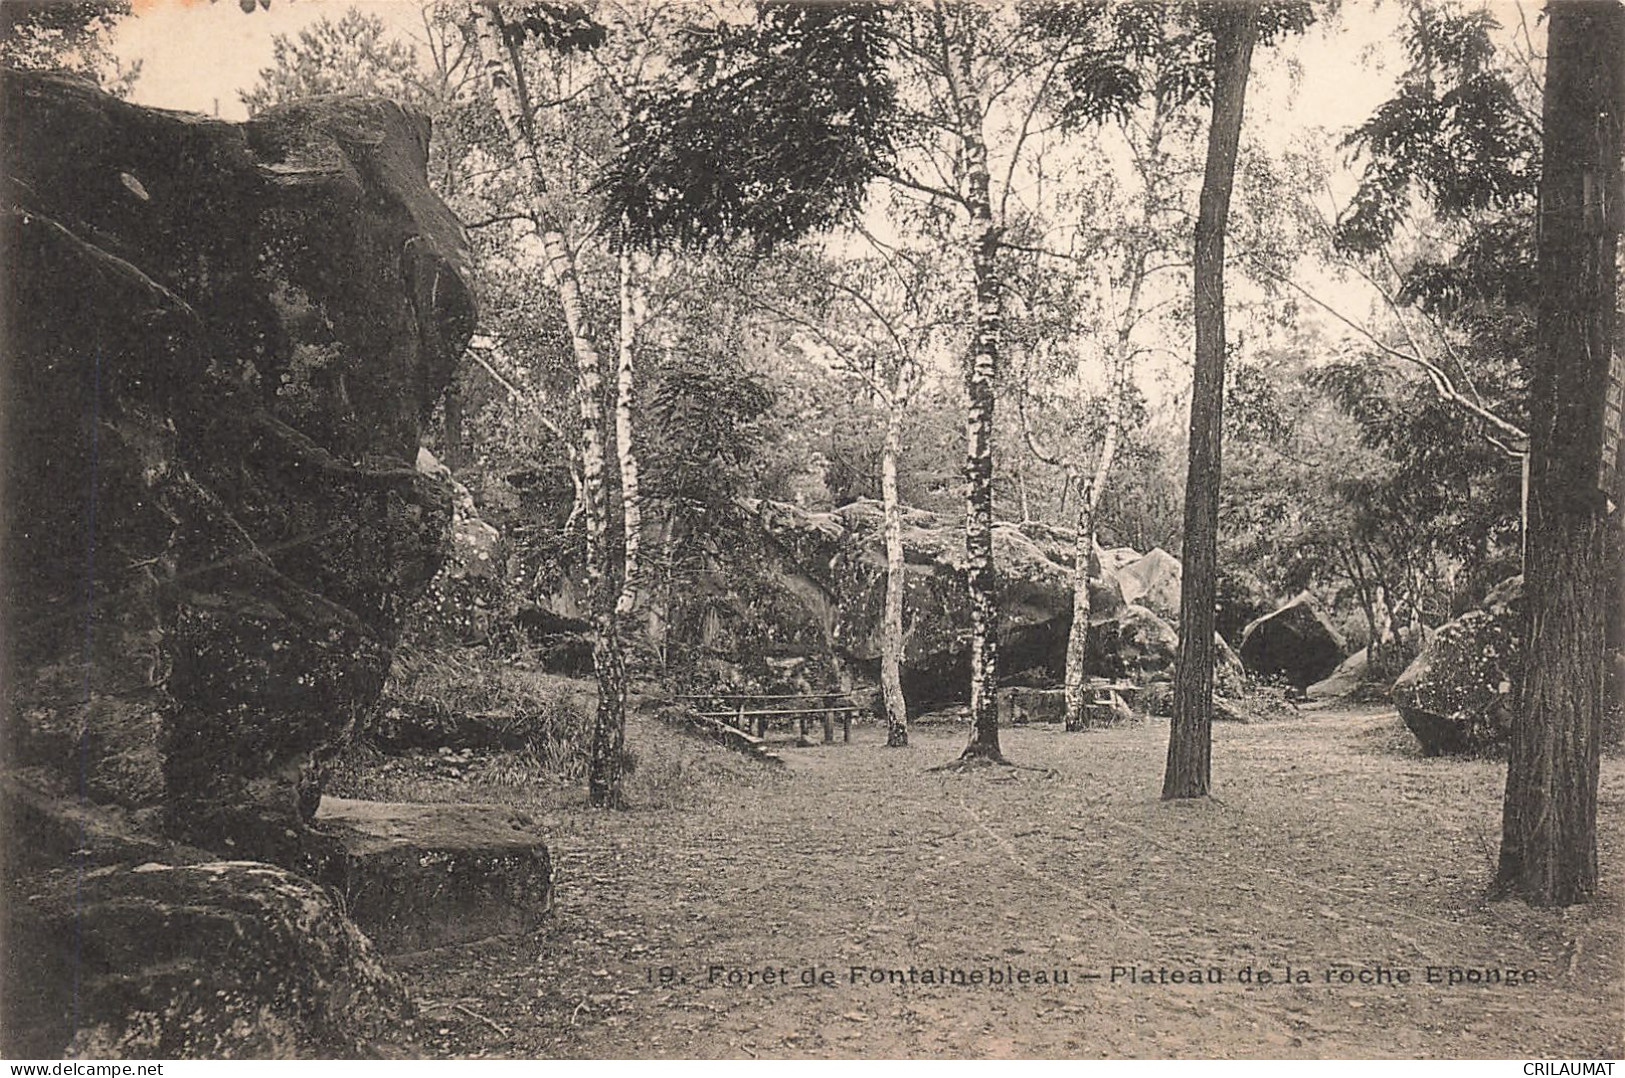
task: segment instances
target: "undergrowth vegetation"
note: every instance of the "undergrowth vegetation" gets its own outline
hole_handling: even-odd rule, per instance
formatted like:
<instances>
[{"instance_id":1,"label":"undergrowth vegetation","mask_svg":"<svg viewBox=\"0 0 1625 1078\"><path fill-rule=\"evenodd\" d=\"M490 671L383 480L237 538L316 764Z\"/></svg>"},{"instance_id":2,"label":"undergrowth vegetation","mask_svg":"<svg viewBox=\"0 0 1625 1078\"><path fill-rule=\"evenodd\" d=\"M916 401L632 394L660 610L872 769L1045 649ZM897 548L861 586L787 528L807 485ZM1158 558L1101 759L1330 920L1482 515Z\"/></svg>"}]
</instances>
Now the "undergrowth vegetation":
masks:
<instances>
[{"instance_id":1,"label":"undergrowth vegetation","mask_svg":"<svg viewBox=\"0 0 1625 1078\"><path fill-rule=\"evenodd\" d=\"M383 782L386 786L414 785L412 777L451 777L508 788L538 783L573 783L585 777L595 703L590 690L579 680L540 671L521 657L499 657L482 648L423 648L404 646L398 651L380 701L334 768L330 789L343 796L363 770L373 776L373 784L388 776L401 781Z\"/></svg>"}]
</instances>

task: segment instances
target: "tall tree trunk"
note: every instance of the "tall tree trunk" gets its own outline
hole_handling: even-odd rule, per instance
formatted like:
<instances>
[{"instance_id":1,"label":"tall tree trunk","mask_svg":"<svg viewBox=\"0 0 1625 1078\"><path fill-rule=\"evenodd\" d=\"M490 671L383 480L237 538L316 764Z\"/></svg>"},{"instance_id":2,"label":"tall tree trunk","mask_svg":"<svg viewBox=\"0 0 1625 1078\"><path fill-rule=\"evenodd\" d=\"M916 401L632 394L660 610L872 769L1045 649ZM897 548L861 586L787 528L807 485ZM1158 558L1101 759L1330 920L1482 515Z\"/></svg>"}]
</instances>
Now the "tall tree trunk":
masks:
<instances>
[{"instance_id":1,"label":"tall tree trunk","mask_svg":"<svg viewBox=\"0 0 1625 1078\"><path fill-rule=\"evenodd\" d=\"M895 389L889 400L882 458L882 489L887 572L882 637L881 677L883 702L888 724L887 747L907 747L909 736L906 701L901 681L901 667L904 644L904 605L906 573L902 535L902 517L898 486L898 461L901 451L903 406Z\"/></svg>"},{"instance_id":2,"label":"tall tree trunk","mask_svg":"<svg viewBox=\"0 0 1625 1078\"><path fill-rule=\"evenodd\" d=\"M1216 542L1219 496L1225 343L1223 273L1226 228L1252 51L1257 34L1259 3L1247 1L1223 9L1216 38L1213 110L1194 246L1195 357L1184 524L1179 653L1163 798L1206 797L1210 788L1216 581Z\"/></svg>"},{"instance_id":3,"label":"tall tree trunk","mask_svg":"<svg viewBox=\"0 0 1625 1078\"><path fill-rule=\"evenodd\" d=\"M944 54L944 68L953 93L964 156L966 204L969 210L976 309L974 339L965 367L966 407L966 540L970 627L970 703L972 735L962 757L1001 761L996 694L998 682L996 572L993 556L993 429L997 363L1002 334L1001 301L997 265L1000 236L992 211L988 154L982 130L982 108L973 85L969 52L949 33L940 5L937 12Z\"/></svg>"},{"instance_id":4,"label":"tall tree trunk","mask_svg":"<svg viewBox=\"0 0 1625 1078\"><path fill-rule=\"evenodd\" d=\"M1621 413L1608 399L1611 361L1615 362L1616 253L1625 193L1621 175L1625 110L1625 9L1617 2L1569 1L1550 5L1543 126L1544 143L1538 236L1539 305L1535 365L1531 381L1529 522L1525 583L1524 671L1519 712L1512 730L1497 888L1538 905L1569 905L1591 897L1597 882L1596 811L1604 689L1606 606L1611 591L1607 499L1621 500L1616 468Z\"/></svg>"},{"instance_id":5,"label":"tall tree trunk","mask_svg":"<svg viewBox=\"0 0 1625 1078\"><path fill-rule=\"evenodd\" d=\"M1127 388L1128 331L1126 326L1119 331L1118 349L1108 387L1110 400L1107 426L1094 472L1080 491L1080 504L1073 579L1073 618L1067 644L1064 674L1064 688L1068 728L1077 728L1083 724L1087 699L1085 666L1091 607L1088 580L1100 577L1101 569L1096 555L1096 522L1099 503L1113 464L1121 431L1124 395Z\"/></svg>"},{"instance_id":6,"label":"tall tree trunk","mask_svg":"<svg viewBox=\"0 0 1625 1078\"><path fill-rule=\"evenodd\" d=\"M619 595L616 604L616 616L621 625L627 624L636 606L642 582L641 548L642 520L639 479L639 463L633 441L634 405L635 346L642 321L642 313L631 249L623 235L619 263L619 329L615 416L615 428L623 513L623 570Z\"/></svg>"},{"instance_id":7,"label":"tall tree trunk","mask_svg":"<svg viewBox=\"0 0 1625 1078\"><path fill-rule=\"evenodd\" d=\"M1074 555L1072 621L1067 642L1063 680L1067 729L1075 729L1082 725L1088 698L1085 665L1091 606L1088 582L1094 570L1094 514L1091 491L1086 485L1081 493Z\"/></svg>"},{"instance_id":8,"label":"tall tree trunk","mask_svg":"<svg viewBox=\"0 0 1625 1078\"><path fill-rule=\"evenodd\" d=\"M577 365L577 392L581 421L581 457L586 544L587 588L595 630L594 664L598 690L598 703L589 760L589 795L594 806L615 806L620 803L626 690L624 665L616 626L607 537L608 501L605 474L603 377L600 357L587 322L586 307L572 252L553 208L532 122L533 113L517 45L507 41L502 16L495 0L488 0L472 12L473 27L495 103L512 147L542 241L547 265L556 285Z\"/></svg>"}]
</instances>

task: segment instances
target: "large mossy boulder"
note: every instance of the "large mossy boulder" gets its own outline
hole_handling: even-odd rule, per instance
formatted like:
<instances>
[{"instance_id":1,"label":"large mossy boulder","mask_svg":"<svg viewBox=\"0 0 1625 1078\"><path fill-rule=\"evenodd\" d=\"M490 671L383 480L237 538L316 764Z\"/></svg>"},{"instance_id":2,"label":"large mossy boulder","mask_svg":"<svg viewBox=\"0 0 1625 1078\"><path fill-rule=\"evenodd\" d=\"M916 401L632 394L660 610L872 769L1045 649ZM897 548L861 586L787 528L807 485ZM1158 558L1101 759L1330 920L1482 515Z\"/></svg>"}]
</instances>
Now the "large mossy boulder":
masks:
<instances>
[{"instance_id":1,"label":"large mossy boulder","mask_svg":"<svg viewBox=\"0 0 1625 1078\"><path fill-rule=\"evenodd\" d=\"M1347 647L1341 635L1320 610L1307 593L1302 593L1270 613L1247 624L1238 653L1247 671L1260 677L1277 678L1300 690L1331 675L1346 655Z\"/></svg>"},{"instance_id":2,"label":"large mossy boulder","mask_svg":"<svg viewBox=\"0 0 1625 1078\"><path fill-rule=\"evenodd\" d=\"M317 801L320 761L379 694L406 607L441 567L453 510L446 483L415 468L419 434L473 326L461 226L427 185L428 123L384 100L330 97L272 110L244 124L136 107L66 77L6 71L0 78L6 201L3 230L7 348L4 562L10 763L85 779L90 797L162 812L171 833L208 848L290 864Z\"/></svg>"},{"instance_id":3,"label":"large mossy boulder","mask_svg":"<svg viewBox=\"0 0 1625 1078\"><path fill-rule=\"evenodd\" d=\"M1402 718L1428 756L1482 751L1506 744L1522 675L1522 576L1514 576L1491 590L1481 606L1440 627L1392 686L1391 697Z\"/></svg>"}]
</instances>

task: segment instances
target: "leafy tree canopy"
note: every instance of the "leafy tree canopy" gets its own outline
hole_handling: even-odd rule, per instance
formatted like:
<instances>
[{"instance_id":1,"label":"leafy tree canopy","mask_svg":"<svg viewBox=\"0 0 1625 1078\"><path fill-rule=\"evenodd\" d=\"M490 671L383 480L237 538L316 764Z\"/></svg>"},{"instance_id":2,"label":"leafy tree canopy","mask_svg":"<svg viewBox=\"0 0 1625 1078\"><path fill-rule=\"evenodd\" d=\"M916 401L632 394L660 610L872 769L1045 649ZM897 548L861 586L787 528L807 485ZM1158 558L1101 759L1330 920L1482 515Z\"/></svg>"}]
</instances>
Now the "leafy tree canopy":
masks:
<instances>
[{"instance_id":1,"label":"leafy tree canopy","mask_svg":"<svg viewBox=\"0 0 1625 1078\"><path fill-rule=\"evenodd\" d=\"M864 3L815 5L772 2L759 5L754 24L694 26L674 63L682 75L676 87L650 90L633 103L623 151L600 184L607 197L605 229L642 249L678 245L702 248L748 236L765 248L851 218L860 209L865 189L891 156L894 90L886 70L885 7Z\"/></svg>"},{"instance_id":2,"label":"leafy tree canopy","mask_svg":"<svg viewBox=\"0 0 1625 1078\"><path fill-rule=\"evenodd\" d=\"M1538 175L1539 131L1506 72L1501 69L1493 36L1500 27L1488 10L1462 11L1414 3L1404 43L1410 60L1397 94L1348 136L1344 144L1368 156L1361 183L1352 204L1337 225L1336 242L1343 251L1370 252L1387 244L1411 207L1411 196L1421 194L1445 221L1463 221L1481 210L1503 209L1532 196Z\"/></svg>"},{"instance_id":3,"label":"leafy tree canopy","mask_svg":"<svg viewBox=\"0 0 1625 1078\"><path fill-rule=\"evenodd\" d=\"M1214 32L1222 5L1135 0L1125 3L1097 3L1046 2L1027 5L1022 19L1044 40L1083 40L1092 42L1064 65L1061 74L1070 98L1062 110L1062 122L1074 127L1125 118L1148 97L1173 110L1193 103L1210 105L1214 64ZM1315 21L1315 12L1308 0L1285 0L1261 5L1258 43L1265 46L1289 34L1301 32Z\"/></svg>"}]
</instances>

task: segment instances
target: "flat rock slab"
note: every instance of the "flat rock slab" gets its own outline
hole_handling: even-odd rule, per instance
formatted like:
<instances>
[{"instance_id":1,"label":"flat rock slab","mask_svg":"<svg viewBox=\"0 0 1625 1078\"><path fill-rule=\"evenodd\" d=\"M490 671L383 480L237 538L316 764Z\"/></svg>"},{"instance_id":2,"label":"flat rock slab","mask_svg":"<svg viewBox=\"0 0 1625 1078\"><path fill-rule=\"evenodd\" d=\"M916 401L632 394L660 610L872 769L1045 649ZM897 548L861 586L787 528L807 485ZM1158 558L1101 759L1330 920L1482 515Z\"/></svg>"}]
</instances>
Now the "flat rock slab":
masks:
<instances>
[{"instance_id":1,"label":"flat rock slab","mask_svg":"<svg viewBox=\"0 0 1625 1078\"><path fill-rule=\"evenodd\" d=\"M337 839L344 851L324 873L322 881L339 891L347 913L383 953L403 953L535 930L552 907L551 860L537 822L527 814L503 805L380 802L325 797L317 813L317 825Z\"/></svg>"}]
</instances>

